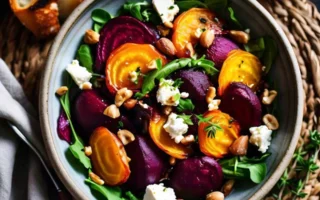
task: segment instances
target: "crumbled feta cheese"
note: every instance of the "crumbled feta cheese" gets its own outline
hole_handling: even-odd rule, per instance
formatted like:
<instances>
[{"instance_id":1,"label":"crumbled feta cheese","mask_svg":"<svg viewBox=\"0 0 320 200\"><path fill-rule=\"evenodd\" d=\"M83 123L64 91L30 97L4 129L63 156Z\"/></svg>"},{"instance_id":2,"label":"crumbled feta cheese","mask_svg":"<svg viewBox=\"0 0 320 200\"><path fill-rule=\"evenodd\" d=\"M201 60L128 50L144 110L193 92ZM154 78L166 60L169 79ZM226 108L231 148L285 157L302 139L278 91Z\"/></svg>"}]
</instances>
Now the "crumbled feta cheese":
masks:
<instances>
[{"instance_id":1,"label":"crumbled feta cheese","mask_svg":"<svg viewBox=\"0 0 320 200\"><path fill-rule=\"evenodd\" d=\"M184 138L183 134L187 133L188 129L188 125L186 124L182 118L178 118L178 115L174 113L171 113L168 118L167 122L164 124L163 128L164 128L166 132L168 132L171 138L175 140L176 143L180 143L180 141Z\"/></svg>"},{"instance_id":2,"label":"crumbled feta cheese","mask_svg":"<svg viewBox=\"0 0 320 200\"><path fill-rule=\"evenodd\" d=\"M159 183L161 184L157 184L149 185L147 186L145 194L143 200L176 200L176 197L173 189L168 187L168 188L163 186L163 183Z\"/></svg>"},{"instance_id":3,"label":"crumbled feta cheese","mask_svg":"<svg viewBox=\"0 0 320 200\"><path fill-rule=\"evenodd\" d=\"M180 96L180 92L178 88L173 86L174 82L173 80L169 79L170 80L161 79L160 81L159 88L156 95L157 99L158 102L162 104L160 105L176 106L179 104Z\"/></svg>"},{"instance_id":4,"label":"crumbled feta cheese","mask_svg":"<svg viewBox=\"0 0 320 200\"><path fill-rule=\"evenodd\" d=\"M153 0L152 2L155 9L159 15L163 23L167 22L171 22L174 20L174 16L179 13L179 8L175 3L174 5L174 0Z\"/></svg>"},{"instance_id":5,"label":"crumbled feta cheese","mask_svg":"<svg viewBox=\"0 0 320 200\"><path fill-rule=\"evenodd\" d=\"M138 73L135 71L133 71L129 73L129 78L131 82L136 83L138 79Z\"/></svg>"},{"instance_id":6,"label":"crumbled feta cheese","mask_svg":"<svg viewBox=\"0 0 320 200\"><path fill-rule=\"evenodd\" d=\"M180 98L188 98L189 97L189 93L185 92L182 92L180 96L182 97Z\"/></svg>"},{"instance_id":7,"label":"crumbled feta cheese","mask_svg":"<svg viewBox=\"0 0 320 200\"><path fill-rule=\"evenodd\" d=\"M208 105L208 110L210 111L214 110L218 110L219 108L219 106L221 102L221 100L212 100Z\"/></svg>"},{"instance_id":8,"label":"crumbled feta cheese","mask_svg":"<svg viewBox=\"0 0 320 200\"><path fill-rule=\"evenodd\" d=\"M270 130L264 125L257 127L251 127L249 130L251 134L251 136L249 140L250 143L260 148L258 150L263 153L265 153L270 145L271 139L272 130Z\"/></svg>"},{"instance_id":9,"label":"crumbled feta cheese","mask_svg":"<svg viewBox=\"0 0 320 200\"><path fill-rule=\"evenodd\" d=\"M90 87L93 85L89 82L92 77L92 74L89 72L88 72L86 68L79 65L79 61L77 60L73 60L72 63L67 66L66 70L71 76L74 81L79 87L81 89L83 89L83 85L85 84L89 86Z\"/></svg>"}]
</instances>

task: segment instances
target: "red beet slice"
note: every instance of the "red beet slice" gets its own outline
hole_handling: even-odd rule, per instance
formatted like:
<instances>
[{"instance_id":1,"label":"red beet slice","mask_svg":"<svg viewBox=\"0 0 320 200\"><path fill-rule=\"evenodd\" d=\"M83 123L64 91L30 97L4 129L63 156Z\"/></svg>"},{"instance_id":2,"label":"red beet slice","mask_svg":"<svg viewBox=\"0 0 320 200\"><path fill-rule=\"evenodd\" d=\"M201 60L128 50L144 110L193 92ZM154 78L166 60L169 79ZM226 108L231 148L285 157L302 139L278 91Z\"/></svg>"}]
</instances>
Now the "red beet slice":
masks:
<instances>
[{"instance_id":1,"label":"red beet slice","mask_svg":"<svg viewBox=\"0 0 320 200\"><path fill-rule=\"evenodd\" d=\"M250 88L242 83L231 83L227 88L224 93L221 99L221 103L220 107L221 111L230 114L234 119L238 121L242 129L249 129L250 127L257 126L261 125L261 121L262 111L261 104L256 94L254 94Z\"/></svg>"},{"instance_id":2,"label":"red beet slice","mask_svg":"<svg viewBox=\"0 0 320 200\"><path fill-rule=\"evenodd\" d=\"M95 71L99 73L104 73L105 63L112 51L117 48L123 44L127 43L148 44L154 44L159 38L157 31L150 26L132 17L128 16L121 16L115 18L111 20L104 26L100 32L100 37L99 42L97 45L96 57L95 66Z\"/></svg>"},{"instance_id":3,"label":"red beet slice","mask_svg":"<svg viewBox=\"0 0 320 200\"><path fill-rule=\"evenodd\" d=\"M238 45L229 39L228 39L224 37L216 37L212 45L207 49L207 53L206 55L207 59L211 60L215 63L215 67L219 68L220 69L222 67L223 63L226 59L230 51L234 50L235 49L239 49Z\"/></svg>"},{"instance_id":4,"label":"red beet slice","mask_svg":"<svg viewBox=\"0 0 320 200\"><path fill-rule=\"evenodd\" d=\"M68 142L69 143L71 143L71 130L69 122L66 115L64 111L61 111L60 115L58 119L58 123L57 130L59 138Z\"/></svg>"}]
</instances>

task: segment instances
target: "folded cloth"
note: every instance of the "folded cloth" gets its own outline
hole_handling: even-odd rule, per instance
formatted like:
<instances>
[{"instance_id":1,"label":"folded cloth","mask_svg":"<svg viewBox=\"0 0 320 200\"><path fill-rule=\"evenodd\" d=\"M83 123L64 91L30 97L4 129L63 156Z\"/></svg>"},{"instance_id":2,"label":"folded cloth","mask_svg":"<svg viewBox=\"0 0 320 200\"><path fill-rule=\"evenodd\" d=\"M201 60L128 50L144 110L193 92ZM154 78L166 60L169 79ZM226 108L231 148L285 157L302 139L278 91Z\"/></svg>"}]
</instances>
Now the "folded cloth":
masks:
<instances>
[{"instance_id":1,"label":"folded cloth","mask_svg":"<svg viewBox=\"0 0 320 200\"><path fill-rule=\"evenodd\" d=\"M0 200L21 200L25 199L32 200L43 200L48 199L47 185L46 183L44 171L38 159L35 155L12 130L8 125L7 122L8 121L17 126L20 131L25 135L27 139L35 145L45 157L45 150L43 146L40 132L39 123L37 120L37 113L25 96L21 86L12 74L4 62L0 58L0 153Z\"/></svg>"}]
</instances>

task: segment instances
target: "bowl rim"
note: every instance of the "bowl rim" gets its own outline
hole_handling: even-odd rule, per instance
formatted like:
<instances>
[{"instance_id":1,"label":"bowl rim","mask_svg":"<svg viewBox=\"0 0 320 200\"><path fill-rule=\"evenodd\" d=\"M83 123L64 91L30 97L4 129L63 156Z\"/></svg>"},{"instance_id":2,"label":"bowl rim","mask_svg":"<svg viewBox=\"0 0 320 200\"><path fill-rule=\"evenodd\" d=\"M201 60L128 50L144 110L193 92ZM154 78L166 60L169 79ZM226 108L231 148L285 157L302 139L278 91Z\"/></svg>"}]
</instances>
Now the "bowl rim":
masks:
<instances>
[{"instance_id":1,"label":"bowl rim","mask_svg":"<svg viewBox=\"0 0 320 200\"><path fill-rule=\"evenodd\" d=\"M86 0L78 6L64 23L54 41L50 49L47 62L41 80L39 98L40 123L42 131L42 134L46 149L50 161L56 173L71 194L77 199L88 199L84 192L75 184L75 182L64 167L61 167L61 161L56 150L53 137L50 126L48 108L49 91L49 83L51 79L51 75L53 64L60 46L65 36L72 27L75 22L85 10L93 4L95 0ZM283 31L276 21L262 5L257 0L246 0L254 9L258 10L263 18L270 23L270 25L281 39L281 41L286 48L289 57L294 70L294 78L296 82L297 98L298 96L297 105L298 109L297 111L296 122L292 138L283 158L275 169L274 173L269 177L257 192L252 195L249 199L262 199L272 188L280 178L290 162L298 141L302 124L303 108L303 96L302 81L297 60L291 45Z\"/></svg>"}]
</instances>

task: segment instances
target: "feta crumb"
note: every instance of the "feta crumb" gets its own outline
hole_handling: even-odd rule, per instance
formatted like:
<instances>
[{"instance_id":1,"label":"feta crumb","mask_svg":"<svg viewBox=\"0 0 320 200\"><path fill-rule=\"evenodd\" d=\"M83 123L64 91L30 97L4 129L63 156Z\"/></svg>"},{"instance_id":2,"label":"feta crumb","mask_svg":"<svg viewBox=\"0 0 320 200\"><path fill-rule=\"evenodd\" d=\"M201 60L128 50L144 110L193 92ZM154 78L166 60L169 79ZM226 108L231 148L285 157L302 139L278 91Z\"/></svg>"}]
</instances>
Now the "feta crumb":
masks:
<instances>
[{"instance_id":1,"label":"feta crumb","mask_svg":"<svg viewBox=\"0 0 320 200\"><path fill-rule=\"evenodd\" d=\"M171 113L168 118L167 122L164 124L163 128L164 128L166 132L168 132L171 137L176 143L180 143L183 138L184 138L183 134L187 133L188 129L188 125L186 124L182 118L178 118L178 115L174 113Z\"/></svg>"},{"instance_id":2,"label":"feta crumb","mask_svg":"<svg viewBox=\"0 0 320 200\"><path fill-rule=\"evenodd\" d=\"M153 0L152 2L155 9L159 15L163 23L167 22L171 22L174 20L174 16L179 13L179 8L175 3L174 5L174 0Z\"/></svg>"},{"instance_id":3,"label":"feta crumb","mask_svg":"<svg viewBox=\"0 0 320 200\"><path fill-rule=\"evenodd\" d=\"M135 71L133 71L129 73L129 78L131 82L136 83L137 83L138 77L138 73Z\"/></svg>"},{"instance_id":4,"label":"feta crumb","mask_svg":"<svg viewBox=\"0 0 320 200\"><path fill-rule=\"evenodd\" d=\"M79 65L79 61L77 60L73 60L72 63L67 66L66 70L71 76L74 81L79 87L81 89L83 89L83 85L87 85L88 87L92 87L92 83L91 85L90 80L92 78L92 74L89 72L88 72L86 68Z\"/></svg>"},{"instance_id":5,"label":"feta crumb","mask_svg":"<svg viewBox=\"0 0 320 200\"><path fill-rule=\"evenodd\" d=\"M185 92L182 92L180 96L182 97L180 98L188 98L189 97L189 93Z\"/></svg>"},{"instance_id":6,"label":"feta crumb","mask_svg":"<svg viewBox=\"0 0 320 200\"><path fill-rule=\"evenodd\" d=\"M221 100L217 100L219 99L215 100L212 100L208 105L208 110L210 111L214 110L218 110L219 108L219 106L221 102Z\"/></svg>"},{"instance_id":7,"label":"feta crumb","mask_svg":"<svg viewBox=\"0 0 320 200\"><path fill-rule=\"evenodd\" d=\"M157 184L149 185L147 186L145 194L143 200L176 200L176 197L173 189L168 187L164 187L162 182L161 184Z\"/></svg>"},{"instance_id":8,"label":"feta crumb","mask_svg":"<svg viewBox=\"0 0 320 200\"><path fill-rule=\"evenodd\" d=\"M251 134L251 136L249 140L250 143L260 148L258 150L263 153L265 153L270 145L271 139L272 130L270 130L264 125L257 127L251 127L249 130Z\"/></svg>"},{"instance_id":9,"label":"feta crumb","mask_svg":"<svg viewBox=\"0 0 320 200\"><path fill-rule=\"evenodd\" d=\"M169 79L170 80L161 79L160 81L159 88L157 92L156 96L158 103L161 103L161 105L173 106L177 106L179 104L180 96L180 92L178 88L173 86L174 82L173 80Z\"/></svg>"}]
</instances>

